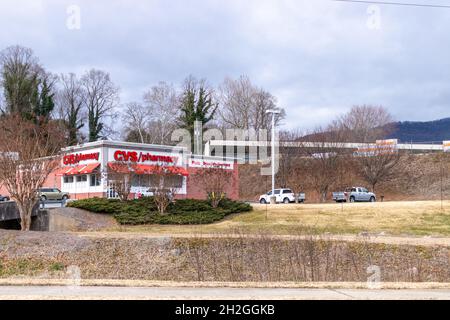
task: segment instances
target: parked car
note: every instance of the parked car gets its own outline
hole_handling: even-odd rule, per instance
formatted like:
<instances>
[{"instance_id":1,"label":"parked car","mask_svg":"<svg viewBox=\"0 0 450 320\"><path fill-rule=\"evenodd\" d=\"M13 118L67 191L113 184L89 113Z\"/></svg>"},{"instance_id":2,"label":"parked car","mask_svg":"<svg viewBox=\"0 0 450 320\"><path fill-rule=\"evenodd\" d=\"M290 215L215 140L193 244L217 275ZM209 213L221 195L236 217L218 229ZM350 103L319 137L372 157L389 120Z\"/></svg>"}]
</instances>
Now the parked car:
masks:
<instances>
[{"instance_id":1,"label":"parked car","mask_svg":"<svg viewBox=\"0 0 450 320\"><path fill-rule=\"evenodd\" d=\"M7 196L0 195L0 200L1 202L5 201L9 201L11 199Z\"/></svg>"},{"instance_id":2,"label":"parked car","mask_svg":"<svg viewBox=\"0 0 450 320\"><path fill-rule=\"evenodd\" d=\"M274 191L276 199L276 203L288 203L295 202L295 195L292 191L291 189L275 189ZM270 199L272 195L272 191L270 191L265 194L260 196L259 198L259 202L263 204L270 203Z\"/></svg>"},{"instance_id":3,"label":"parked car","mask_svg":"<svg viewBox=\"0 0 450 320\"><path fill-rule=\"evenodd\" d=\"M333 200L337 202L376 202L376 196L373 192L369 192L366 188L362 187L352 187L343 192L333 192L332 197Z\"/></svg>"},{"instance_id":4,"label":"parked car","mask_svg":"<svg viewBox=\"0 0 450 320\"><path fill-rule=\"evenodd\" d=\"M42 188L37 192L39 192L39 196L41 201L54 200L65 200L69 199L69 194L65 192L63 192L57 188Z\"/></svg>"},{"instance_id":5,"label":"parked car","mask_svg":"<svg viewBox=\"0 0 450 320\"><path fill-rule=\"evenodd\" d=\"M299 193L298 196L298 202L300 203L304 203L306 200L306 194L304 193Z\"/></svg>"}]
</instances>

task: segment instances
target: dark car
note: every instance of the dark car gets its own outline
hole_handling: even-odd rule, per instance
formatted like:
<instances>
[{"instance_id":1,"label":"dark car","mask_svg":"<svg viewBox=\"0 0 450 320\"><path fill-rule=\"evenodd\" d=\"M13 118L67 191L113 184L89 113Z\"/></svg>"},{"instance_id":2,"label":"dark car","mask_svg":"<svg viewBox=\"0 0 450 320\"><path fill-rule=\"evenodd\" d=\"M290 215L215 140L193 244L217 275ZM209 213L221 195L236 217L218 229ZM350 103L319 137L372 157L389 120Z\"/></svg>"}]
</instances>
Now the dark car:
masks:
<instances>
[{"instance_id":1,"label":"dark car","mask_svg":"<svg viewBox=\"0 0 450 320\"><path fill-rule=\"evenodd\" d=\"M0 195L0 201L10 201L10 198L7 196Z\"/></svg>"}]
</instances>

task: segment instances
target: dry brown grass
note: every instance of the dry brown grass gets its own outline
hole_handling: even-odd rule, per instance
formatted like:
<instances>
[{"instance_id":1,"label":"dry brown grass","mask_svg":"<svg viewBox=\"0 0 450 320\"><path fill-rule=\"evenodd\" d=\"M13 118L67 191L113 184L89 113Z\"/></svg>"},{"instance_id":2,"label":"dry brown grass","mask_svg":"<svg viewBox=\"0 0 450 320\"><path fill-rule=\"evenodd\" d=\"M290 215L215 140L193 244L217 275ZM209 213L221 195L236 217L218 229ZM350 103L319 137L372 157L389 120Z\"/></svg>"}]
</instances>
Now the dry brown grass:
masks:
<instances>
[{"instance_id":1,"label":"dry brown grass","mask_svg":"<svg viewBox=\"0 0 450 320\"><path fill-rule=\"evenodd\" d=\"M450 236L450 201L443 201L443 210L441 210L441 201L400 201L396 202L343 204L291 204L265 205L255 204L253 212L233 216L221 222L209 225L199 226L171 226L151 225L113 228L109 231L140 232L152 234L191 234L214 233L226 233L235 228L250 233L257 233L263 231L275 234L297 234L299 230L307 230L312 233L355 234L365 232L377 234L382 233L394 235L437 236Z\"/></svg>"},{"instance_id":2,"label":"dry brown grass","mask_svg":"<svg viewBox=\"0 0 450 320\"><path fill-rule=\"evenodd\" d=\"M145 234L125 233L118 237L116 233L83 233L42 233L32 232L26 233L10 231L0 235L0 278L72 279L67 272L74 267L79 268L81 279L142 280L150 281L201 282L311 282L367 282L368 266L379 266L383 282L450 282L449 259L450 246L416 244L378 243L370 241L364 237L357 237L352 241L339 240L336 236L298 234L294 236L274 236L262 233L250 235L238 232L207 237L194 235L188 237L150 236Z\"/></svg>"}]
</instances>

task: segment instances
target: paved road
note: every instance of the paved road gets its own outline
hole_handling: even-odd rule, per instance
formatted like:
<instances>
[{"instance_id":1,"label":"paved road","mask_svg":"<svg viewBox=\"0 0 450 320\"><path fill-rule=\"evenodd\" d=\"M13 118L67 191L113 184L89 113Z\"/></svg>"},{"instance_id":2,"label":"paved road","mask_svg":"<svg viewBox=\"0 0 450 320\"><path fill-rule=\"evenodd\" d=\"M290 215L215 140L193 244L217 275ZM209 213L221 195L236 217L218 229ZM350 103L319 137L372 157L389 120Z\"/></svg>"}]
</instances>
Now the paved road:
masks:
<instances>
[{"instance_id":1,"label":"paved road","mask_svg":"<svg viewBox=\"0 0 450 320\"><path fill-rule=\"evenodd\" d=\"M420 289L398 290L369 290L347 289L307 289L251 288L176 288L154 287L76 287L54 286L0 286L0 299L124 299L191 299L195 300L210 299L229 299L233 300L244 299L272 299L325 300L372 299L376 300L385 299L427 299L450 300L450 290L426 290Z\"/></svg>"}]
</instances>

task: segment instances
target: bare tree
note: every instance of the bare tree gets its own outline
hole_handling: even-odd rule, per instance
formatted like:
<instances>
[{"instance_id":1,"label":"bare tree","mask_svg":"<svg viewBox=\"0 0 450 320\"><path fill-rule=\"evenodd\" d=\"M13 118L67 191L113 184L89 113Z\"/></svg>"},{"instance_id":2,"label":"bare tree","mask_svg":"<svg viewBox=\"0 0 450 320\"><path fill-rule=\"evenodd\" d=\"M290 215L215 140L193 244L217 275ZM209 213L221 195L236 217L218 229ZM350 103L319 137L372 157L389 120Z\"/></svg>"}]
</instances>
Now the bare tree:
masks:
<instances>
[{"instance_id":1,"label":"bare tree","mask_svg":"<svg viewBox=\"0 0 450 320\"><path fill-rule=\"evenodd\" d=\"M48 176L59 164L61 158L57 157L62 144L58 139L64 135L57 133L57 128L49 124L43 124L37 125L31 121L25 120L18 114L14 115L0 117L0 133L2 137L0 140L0 183L4 186L11 196L16 202L19 210L21 221L21 230L30 230L32 210L38 199L38 190L43 184Z\"/></svg>"},{"instance_id":2,"label":"bare tree","mask_svg":"<svg viewBox=\"0 0 450 320\"><path fill-rule=\"evenodd\" d=\"M271 94L263 89L257 89L254 95L254 104L253 115L251 123L251 128L256 130L265 129L270 129L272 116L266 112L269 110L277 109L281 112L275 115L275 121L276 125L279 125L281 121L285 118L286 114L284 109L277 108L277 99Z\"/></svg>"},{"instance_id":3,"label":"bare tree","mask_svg":"<svg viewBox=\"0 0 450 320\"><path fill-rule=\"evenodd\" d=\"M62 119L67 129L67 141L68 145L76 145L81 139L80 130L84 125L83 103L85 95L85 93L81 84L74 73L70 73L66 75L61 73L60 80L63 88L58 92L57 99L57 106L58 118Z\"/></svg>"},{"instance_id":4,"label":"bare tree","mask_svg":"<svg viewBox=\"0 0 450 320\"><path fill-rule=\"evenodd\" d=\"M81 79L82 85L85 91L85 95L84 104L86 105L89 128L89 136L88 138L90 142L104 138L108 131L113 130L106 123L107 119L115 116L114 111L119 102L119 88L112 82L108 73L100 70L92 69L85 73Z\"/></svg>"},{"instance_id":5,"label":"bare tree","mask_svg":"<svg viewBox=\"0 0 450 320\"><path fill-rule=\"evenodd\" d=\"M336 121L332 125L330 129L335 130L342 131L345 135L346 140L353 142L371 143L378 139L384 139L387 135L391 133L394 128L392 117L386 108L379 106L361 105L363 106L354 106L349 112L342 116Z\"/></svg>"},{"instance_id":6,"label":"bare tree","mask_svg":"<svg viewBox=\"0 0 450 320\"><path fill-rule=\"evenodd\" d=\"M224 168L220 167L209 168L199 171L195 174L194 179L196 182L206 194L207 198L210 202L212 207L217 208L220 203L226 196L225 190L228 185L234 183L233 178L233 171Z\"/></svg>"},{"instance_id":7,"label":"bare tree","mask_svg":"<svg viewBox=\"0 0 450 320\"><path fill-rule=\"evenodd\" d=\"M164 144L170 144L170 138L171 134L177 125L176 120L179 116L180 108L179 110L180 99L173 85L165 82L159 82L158 85L151 87L144 95L144 104L147 109L148 115L147 131L149 132L151 143Z\"/></svg>"},{"instance_id":8,"label":"bare tree","mask_svg":"<svg viewBox=\"0 0 450 320\"><path fill-rule=\"evenodd\" d=\"M112 186L113 190L117 193L118 196L121 201L127 201L131 192L132 180L135 174L134 169L130 163L126 162L115 162L109 165L107 170L107 174L108 180Z\"/></svg>"},{"instance_id":9,"label":"bare tree","mask_svg":"<svg viewBox=\"0 0 450 320\"><path fill-rule=\"evenodd\" d=\"M153 171L152 176L156 183L150 189L153 194L154 201L158 209L158 212L162 215L166 214L166 211L169 205L173 200L176 194L177 188L172 185L170 180L174 175L165 167L157 165Z\"/></svg>"},{"instance_id":10,"label":"bare tree","mask_svg":"<svg viewBox=\"0 0 450 320\"><path fill-rule=\"evenodd\" d=\"M220 100L219 114L220 120L224 127L229 127L239 129L253 129L257 130L270 128L271 122L271 117L266 114L266 111L270 109L278 109L276 98L268 92L253 85L247 76L242 76L235 80L226 78L219 89L219 102ZM285 117L285 113L282 108L280 113L276 118L277 125Z\"/></svg>"},{"instance_id":11,"label":"bare tree","mask_svg":"<svg viewBox=\"0 0 450 320\"><path fill-rule=\"evenodd\" d=\"M122 117L125 125L126 141L145 143L152 143L151 139L151 135L149 131L150 127L150 114L149 109L138 103L134 102L126 104Z\"/></svg>"},{"instance_id":12,"label":"bare tree","mask_svg":"<svg viewBox=\"0 0 450 320\"><path fill-rule=\"evenodd\" d=\"M18 46L12 46L1 51L0 56L1 78L1 84L3 88L5 101L5 106L2 111L5 113L10 113L31 114L33 106L33 101L36 97L36 89L39 79L39 74L42 69L37 59L34 55L31 49Z\"/></svg>"},{"instance_id":13,"label":"bare tree","mask_svg":"<svg viewBox=\"0 0 450 320\"><path fill-rule=\"evenodd\" d=\"M33 53L31 49L18 46L13 46L7 48L0 53L1 85L3 89L5 104L2 111L8 114L19 114L28 119L33 119L37 122L46 122L50 120L50 116L54 108L55 84L57 80L56 76L44 70Z\"/></svg>"},{"instance_id":14,"label":"bare tree","mask_svg":"<svg viewBox=\"0 0 450 320\"><path fill-rule=\"evenodd\" d=\"M226 78L219 89L220 102L221 106L218 111L222 122L228 127L237 128L250 128L250 122L251 112L253 105L254 88L250 80L247 76L241 76L236 80Z\"/></svg>"},{"instance_id":15,"label":"bare tree","mask_svg":"<svg viewBox=\"0 0 450 320\"><path fill-rule=\"evenodd\" d=\"M312 187L319 195L321 202L325 202L332 186L335 184L338 179L341 165L352 156L342 148L343 132L334 130L330 128L325 129L317 128L313 133L307 136L307 142L302 142L302 151L308 159L307 162L310 182Z\"/></svg>"},{"instance_id":16,"label":"bare tree","mask_svg":"<svg viewBox=\"0 0 450 320\"><path fill-rule=\"evenodd\" d=\"M375 190L375 186L380 182L387 181L393 177L396 169L401 159L401 154L392 146L387 148L381 145L375 144L377 139L382 139L389 135L394 128L393 119L386 108L379 106L362 105L364 106L355 106L346 114L342 116L331 125L330 132L341 132L342 140L366 143L366 152L361 151L356 153L355 161L359 169L360 176Z\"/></svg>"},{"instance_id":17,"label":"bare tree","mask_svg":"<svg viewBox=\"0 0 450 320\"><path fill-rule=\"evenodd\" d=\"M357 154L354 158L359 166L359 171L362 178L372 187L372 191L375 192L375 186L381 182L387 182L397 176L397 170L402 159L402 155L398 150L392 149L379 148L374 145L368 145L370 151Z\"/></svg>"},{"instance_id":18,"label":"bare tree","mask_svg":"<svg viewBox=\"0 0 450 320\"><path fill-rule=\"evenodd\" d=\"M291 187L292 189L291 183L288 182L290 177L292 177L292 173L295 167L302 161L301 159L302 155L301 148L293 147L288 144L300 144L302 136L301 132L297 130L291 130L289 131L281 131L279 135L279 139L280 143L279 152L280 156L279 163L279 168L278 172L277 177L279 181L279 185L284 188Z\"/></svg>"},{"instance_id":19,"label":"bare tree","mask_svg":"<svg viewBox=\"0 0 450 320\"><path fill-rule=\"evenodd\" d=\"M300 142L303 136L302 132L298 130L291 130L289 131L280 131L280 141L279 154L280 152L279 167L277 178L280 186L284 188L290 188L297 194L305 190L308 184L310 172L308 170L308 165L309 161L307 156L302 148L295 145L303 146Z\"/></svg>"}]
</instances>

